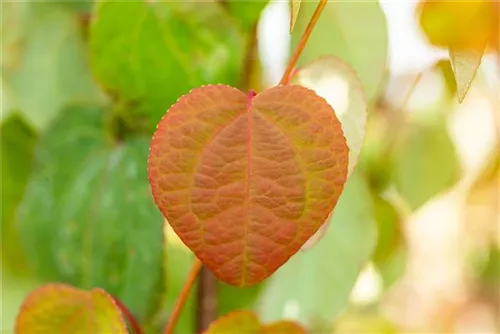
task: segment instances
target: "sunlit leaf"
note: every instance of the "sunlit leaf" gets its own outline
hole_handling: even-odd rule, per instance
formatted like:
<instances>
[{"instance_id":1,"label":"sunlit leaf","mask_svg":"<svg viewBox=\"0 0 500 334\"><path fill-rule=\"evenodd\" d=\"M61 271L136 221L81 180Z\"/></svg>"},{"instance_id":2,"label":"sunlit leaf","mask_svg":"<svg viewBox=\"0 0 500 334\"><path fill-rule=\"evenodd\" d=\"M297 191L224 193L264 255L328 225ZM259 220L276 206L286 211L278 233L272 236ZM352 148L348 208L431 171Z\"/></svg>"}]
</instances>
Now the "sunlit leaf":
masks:
<instances>
[{"instance_id":1,"label":"sunlit leaf","mask_svg":"<svg viewBox=\"0 0 500 334\"><path fill-rule=\"evenodd\" d=\"M460 176L460 166L456 150L448 133L446 122L444 115L436 115L436 117L430 117L428 121L411 123L407 131L397 143L397 152L394 164L394 180L396 188L412 210L416 210L434 196L453 186Z\"/></svg>"},{"instance_id":2,"label":"sunlit leaf","mask_svg":"<svg viewBox=\"0 0 500 334\"><path fill-rule=\"evenodd\" d=\"M1 229L2 241L1 245L2 255L2 266L16 273L23 271L24 257L20 248L18 231L15 225L15 214L17 207L23 196L30 174L36 136L32 128L27 125L23 117L16 113L11 115L1 123L0 131L1 159L0 163L1 167Z\"/></svg>"},{"instance_id":3,"label":"sunlit leaf","mask_svg":"<svg viewBox=\"0 0 500 334\"><path fill-rule=\"evenodd\" d=\"M385 74L388 50L388 43L386 19L377 1L329 1L321 15L299 60L299 67L306 65L314 61L319 57L330 55L336 56L348 63L356 72L361 81L369 103L373 102L376 97L381 93ZM292 36L292 50L298 45L300 38L316 8L318 0L312 1L303 1L300 8L300 12Z\"/></svg>"},{"instance_id":4,"label":"sunlit leaf","mask_svg":"<svg viewBox=\"0 0 500 334\"><path fill-rule=\"evenodd\" d=\"M302 86L312 89L320 96L324 98L332 107L337 117L340 121L349 149L349 159L348 176L351 175L358 161L359 156L364 140L367 116L367 107L366 100L361 83L356 74L349 65L337 57L331 56L321 58L297 71L293 81Z\"/></svg>"},{"instance_id":5,"label":"sunlit leaf","mask_svg":"<svg viewBox=\"0 0 500 334\"><path fill-rule=\"evenodd\" d=\"M261 325L257 317L253 312L247 311L236 311L221 317L214 322L210 326L204 334L232 334L236 333L247 334L259 334L261 329Z\"/></svg>"},{"instance_id":6,"label":"sunlit leaf","mask_svg":"<svg viewBox=\"0 0 500 334\"><path fill-rule=\"evenodd\" d=\"M88 290L97 285L122 300L131 310L140 322L146 321L156 310L163 289L162 228L163 220L152 201L148 182L146 166L149 138L139 137L115 142L105 131L106 117L102 111L91 107L66 109L61 117L43 136L35 150L35 165L32 176L19 210L19 226L23 250L38 276L51 281L55 280Z\"/></svg>"},{"instance_id":7,"label":"sunlit leaf","mask_svg":"<svg viewBox=\"0 0 500 334\"><path fill-rule=\"evenodd\" d=\"M126 326L120 310L112 298L104 290L97 288L87 291L82 290L63 284L49 284L39 288L28 295L21 307L16 323L15 333L20 334L87 333L128 333Z\"/></svg>"},{"instance_id":8,"label":"sunlit leaf","mask_svg":"<svg viewBox=\"0 0 500 334\"><path fill-rule=\"evenodd\" d=\"M449 48L453 50L483 52L485 44L489 41L493 47L498 43L498 11L494 0L455 1L431 0L425 0L420 3L417 9L420 26L431 44L438 46Z\"/></svg>"},{"instance_id":9,"label":"sunlit leaf","mask_svg":"<svg viewBox=\"0 0 500 334\"><path fill-rule=\"evenodd\" d=\"M290 29L289 27L290 32L290 34L293 30L299 13L300 7L302 0L289 0L290 14Z\"/></svg>"},{"instance_id":10,"label":"sunlit leaf","mask_svg":"<svg viewBox=\"0 0 500 334\"><path fill-rule=\"evenodd\" d=\"M69 103L100 102L102 98L90 74L85 46L78 22L77 14L67 6L54 2L26 1L2 2L2 94L8 103L2 106L2 118L14 110L18 110L22 112L29 124L37 129L45 129L56 116L63 106Z\"/></svg>"},{"instance_id":11,"label":"sunlit leaf","mask_svg":"<svg viewBox=\"0 0 500 334\"><path fill-rule=\"evenodd\" d=\"M149 177L155 201L172 227L183 241L217 277L226 283L239 286L256 284L269 276L299 250L302 244L320 227L334 207L342 191L347 175L348 150L340 124L331 107L311 90L295 85L277 86L264 91L254 97L229 86L215 85L195 89L181 98L164 116L152 140L149 161Z\"/></svg>"},{"instance_id":12,"label":"sunlit leaf","mask_svg":"<svg viewBox=\"0 0 500 334\"><path fill-rule=\"evenodd\" d=\"M450 49L450 60L454 74L457 86L457 94L459 102L463 101L472 83L478 69L480 65L484 50L461 51L457 49Z\"/></svg>"},{"instance_id":13,"label":"sunlit leaf","mask_svg":"<svg viewBox=\"0 0 500 334\"><path fill-rule=\"evenodd\" d=\"M170 105L192 88L211 82L234 84L238 83L245 47L245 40L236 23L217 1L149 1L144 0L127 2L113 1L97 1L91 28L90 49L92 69L95 75L105 88L121 101L128 104L135 118L134 122L143 123L153 129Z\"/></svg>"},{"instance_id":14,"label":"sunlit leaf","mask_svg":"<svg viewBox=\"0 0 500 334\"><path fill-rule=\"evenodd\" d=\"M347 305L351 291L363 266L370 258L376 243L377 234L374 216L372 198L367 184L360 170L356 170L346 183L345 188L331 218L330 225L325 235L315 247L305 252L301 252L294 256L273 275L268 281L259 302L259 315L263 321L277 321L283 319L297 320L309 327L314 326L318 323L331 322Z\"/></svg>"}]
</instances>

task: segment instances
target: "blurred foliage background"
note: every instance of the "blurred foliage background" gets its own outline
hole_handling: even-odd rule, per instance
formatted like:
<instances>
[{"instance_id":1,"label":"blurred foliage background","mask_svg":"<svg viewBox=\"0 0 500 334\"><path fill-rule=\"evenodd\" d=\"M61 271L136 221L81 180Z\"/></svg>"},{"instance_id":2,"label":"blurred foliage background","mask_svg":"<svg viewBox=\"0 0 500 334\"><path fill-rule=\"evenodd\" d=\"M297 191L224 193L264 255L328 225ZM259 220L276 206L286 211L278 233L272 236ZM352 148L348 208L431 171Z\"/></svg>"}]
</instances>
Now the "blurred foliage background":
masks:
<instances>
[{"instance_id":1,"label":"blurred foliage background","mask_svg":"<svg viewBox=\"0 0 500 334\"><path fill-rule=\"evenodd\" d=\"M304 1L293 35L288 35L288 4L283 1L163 1L95 2L89 1L56 2L2 1L1 118L1 213L2 333L11 333L18 308L27 293L45 282L64 282L83 288L99 286L121 299L150 333L157 333L167 319L194 257L167 226L152 200L147 179L146 164L149 141L157 123L172 103L192 88L209 83L223 83L244 89L260 90L276 84L317 3ZM493 54L486 54L464 103L457 103L456 88L446 50L430 46L417 23L414 1L330 1L299 62L299 67L329 53L348 63L362 82L368 108L366 134L358 167L347 184L326 234L312 249L299 252L271 278L254 287L237 289L215 281L206 271L202 277L203 289L192 295L177 327L177 334L194 333L199 326L201 308L208 302L218 315L237 309L255 310L264 321L296 318L316 333L411 333L415 332L500 333L500 236L499 232L500 178L500 64ZM322 90L339 91L343 82L332 81Z\"/></svg>"}]
</instances>

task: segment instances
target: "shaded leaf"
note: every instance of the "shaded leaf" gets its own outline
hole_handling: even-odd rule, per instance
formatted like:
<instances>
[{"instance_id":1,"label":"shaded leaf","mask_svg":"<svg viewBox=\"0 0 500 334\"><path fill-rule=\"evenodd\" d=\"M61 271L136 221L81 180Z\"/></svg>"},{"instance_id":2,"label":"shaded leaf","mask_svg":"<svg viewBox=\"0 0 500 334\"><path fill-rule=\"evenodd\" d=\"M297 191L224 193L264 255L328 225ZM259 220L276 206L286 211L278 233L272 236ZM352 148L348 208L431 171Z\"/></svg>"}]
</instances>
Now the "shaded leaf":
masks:
<instances>
[{"instance_id":1,"label":"shaded leaf","mask_svg":"<svg viewBox=\"0 0 500 334\"><path fill-rule=\"evenodd\" d=\"M23 270L24 256L20 248L18 231L15 226L15 214L17 207L23 196L30 175L33 158L34 147L36 140L36 135L31 127L28 126L23 118L16 113L11 115L2 122L0 130L1 160L1 227L2 241L1 245L2 253L2 266L8 266L9 270L18 273Z\"/></svg>"},{"instance_id":2,"label":"shaded leaf","mask_svg":"<svg viewBox=\"0 0 500 334\"><path fill-rule=\"evenodd\" d=\"M310 63L319 57L329 55L334 55L347 62L355 71L363 84L364 90L367 96L368 102L372 102L381 91L385 73L388 49L388 43L386 19L377 1L329 1L317 23L299 60L299 67ZM296 26L292 35L292 51L298 45L300 38L315 10L318 0L302 2L300 9L301 13L297 19Z\"/></svg>"},{"instance_id":3,"label":"shaded leaf","mask_svg":"<svg viewBox=\"0 0 500 334\"><path fill-rule=\"evenodd\" d=\"M97 3L91 28L90 48L93 72L105 88L113 93L119 100L129 104L133 114L137 116L135 122L143 122L153 129L164 113L179 97L193 88L205 83L216 82L232 84L237 83L244 53L244 39L236 24L216 1L191 2L187 1L143 1L128 2L102 1Z\"/></svg>"},{"instance_id":4,"label":"shaded leaf","mask_svg":"<svg viewBox=\"0 0 500 334\"><path fill-rule=\"evenodd\" d=\"M2 93L7 102L3 107L2 118L6 117L9 113L15 110L21 111L30 125L38 129L45 129L63 107L70 103L98 102L102 100L99 92L91 77L86 56L86 50L78 22L77 14L67 6L53 2L28 2L16 1L2 3Z\"/></svg>"},{"instance_id":5,"label":"shaded leaf","mask_svg":"<svg viewBox=\"0 0 500 334\"><path fill-rule=\"evenodd\" d=\"M450 60L454 74L456 82L457 88L457 94L460 104L464 99L472 83L478 69L480 65L484 50L480 51L463 51L452 49L450 49Z\"/></svg>"},{"instance_id":6,"label":"shaded leaf","mask_svg":"<svg viewBox=\"0 0 500 334\"><path fill-rule=\"evenodd\" d=\"M299 13L300 7L302 0L289 0L290 14L290 26L289 30L291 34L293 30Z\"/></svg>"},{"instance_id":7,"label":"shaded leaf","mask_svg":"<svg viewBox=\"0 0 500 334\"><path fill-rule=\"evenodd\" d=\"M212 323L205 333L208 334L232 334L236 333L247 334L256 334L260 333L261 326L257 317L253 312L245 311L236 311L221 317Z\"/></svg>"},{"instance_id":8,"label":"shaded leaf","mask_svg":"<svg viewBox=\"0 0 500 334\"><path fill-rule=\"evenodd\" d=\"M366 129L367 111L366 99L363 90L362 85L353 69L346 63L337 57L331 56L325 56L303 67L297 71L293 82L313 90L320 96L324 98L332 107L337 117L340 121L349 149L349 159L348 176L351 175L357 164L363 143Z\"/></svg>"},{"instance_id":9,"label":"shaded leaf","mask_svg":"<svg viewBox=\"0 0 500 334\"><path fill-rule=\"evenodd\" d=\"M238 0L223 0L223 2L228 8L230 12L236 19L244 30L249 30L257 24L259 18L262 11L270 1L266 0L242 1Z\"/></svg>"},{"instance_id":10,"label":"shaded leaf","mask_svg":"<svg viewBox=\"0 0 500 334\"><path fill-rule=\"evenodd\" d=\"M162 230L163 219L152 202L147 179L146 167L149 139L145 137L134 138L117 144L105 132L103 111L88 107L65 110L62 117L49 129L36 149L34 172L19 210L19 227L24 250L37 275L48 280L56 280L86 289L98 286L113 294L129 306L140 322L144 322L156 310L163 287Z\"/></svg>"},{"instance_id":11,"label":"shaded leaf","mask_svg":"<svg viewBox=\"0 0 500 334\"><path fill-rule=\"evenodd\" d=\"M235 287L218 281L217 303L218 313L220 316L236 310L252 310L257 300L260 293L263 289L265 285L265 281L252 286L240 287Z\"/></svg>"},{"instance_id":12,"label":"shaded leaf","mask_svg":"<svg viewBox=\"0 0 500 334\"><path fill-rule=\"evenodd\" d=\"M362 174L357 170L349 179L331 218L330 226L324 237L315 247L308 251L299 253L292 258L270 278L263 292L259 305L259 315L263 321L276 321L285 318L299 321L309 327L319 322L332 321L347 304L352 289L363 266L370 258L376 243L376 229L371 194Z\"/></svg>"},{"instance_id":13,"label":"shaded leaf","mask_svg":"<svg viewBox=\"0 0 500 334\"><path fill-rule=\"evenodd\" d=\"M444 191L454 185L460 176L460 166L456 150L448 133L445 116L439 115L435 119L431 119L426 122L412 123L397 144L394 166L394 180L396 188L412 210L416 210L432 197Z\"/></svg>"},{"instance_id":14,"label":"shaded leaf","mask_svg":"<svg viewBox=\"0 0 500 334\"><path fill-rule=\"evenodd\" d=\"M254 97L229 86L211 85L192 90L171 107L160 123L151 143L149 162L149 178L156 203L172 227L183 241L218 278L228 284L242 286L255 284L266 278L287 261L322 224L337 202L346 179L348 151L340 124L330 106L311 90L295 85L277 86L264 91Z\"/></svg>"},{"instance_id":15,"label":"shaded leaf","mask_svg":"<svg viewBox=\"0 0 500 334\"><path fill-rule=\"evenodd\" d=\"M17 319L15 332L19 334L87 333L128 333L120 310L112 298L104 290L97 288L88 291L80 290L64 284L49 284L39 288L28 295L23 304Z\"/></svg>"}]
</instances>

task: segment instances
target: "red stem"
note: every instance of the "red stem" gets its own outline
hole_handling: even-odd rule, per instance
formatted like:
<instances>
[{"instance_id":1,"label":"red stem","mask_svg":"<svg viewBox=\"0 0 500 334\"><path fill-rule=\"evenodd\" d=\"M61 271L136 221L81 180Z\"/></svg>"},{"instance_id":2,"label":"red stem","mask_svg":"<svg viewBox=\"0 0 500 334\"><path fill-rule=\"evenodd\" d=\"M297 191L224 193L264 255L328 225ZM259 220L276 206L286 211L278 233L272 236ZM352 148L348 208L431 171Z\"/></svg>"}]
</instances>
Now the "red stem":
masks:
<instances>
[{"instance_id":1,"label":"red stem","mask_svg":"<svg viewBox=\"0 0 500 334\"><path fill-rule=\"evenodd\" d=\"M117 298L113 296L111 296L114 301L126 319L128 323L133 330L135 334L141 334L143 333L141 328L137 321L128 309L125 304L124 304Z\"/></svg>"},{"instance_id":2,"label":"red stem","mask_svg":"<svg viewBox=\"0 0 500 334\"><path fill-rule=\"evenodd\" d=\"M292 56L284 73L280 82L281 86L282 85L288 84L291 78L291 75L298 60L318 20L327 3L327 0L320 0L312 17L303 34L299 43Z\"/></svg>"}]
</instances>

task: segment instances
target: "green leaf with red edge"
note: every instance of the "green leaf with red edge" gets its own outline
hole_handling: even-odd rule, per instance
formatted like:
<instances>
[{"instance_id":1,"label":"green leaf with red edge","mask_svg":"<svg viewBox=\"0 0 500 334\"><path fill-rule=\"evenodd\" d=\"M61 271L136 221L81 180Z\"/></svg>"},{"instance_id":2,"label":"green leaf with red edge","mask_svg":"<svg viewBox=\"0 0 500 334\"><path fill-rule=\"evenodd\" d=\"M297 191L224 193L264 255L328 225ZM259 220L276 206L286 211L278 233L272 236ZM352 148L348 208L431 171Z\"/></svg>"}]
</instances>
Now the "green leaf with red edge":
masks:
<instances>
[{"instance_id":1,"label":"green leaf with red edge","mask_svg":"<svg viewBox=\"0 0 500 334\"><path fill-rule=\"evenodd\" d=\"M236 311L221 317L212 323L205 333L206 334L232 334L236 333L243 334L292 334L307 334L306 330L297 323L290 321L281 321L269 324L262 325L257 317L253 312L247 311Z\"/></svg>"},{"instance_id":2,"label":"green leaf with red edge","mask_svg":"<svg viewBox=\"0 0 500 334\"><path fill-rule=\"evenodd\" d=\"M261 327L259 320L256 315L252 312L248 311L235 311L219 318L212 323L205 333L206 334L232 334L236 333L247 334L256 334L260 333Z\"/></svg>"},{"instance_id":3,"label":"green leaf with red edge","mask_svg":"<svg viewBox=\"0 0 500 334\"><path fill-rule=\"evenodd\" d=\"M240 286L253 285L267 278L289 259L321 226L337 203L347 177L348 149L340 123L328 103L309 89L295 85L277 86L264 91L254 97L226 85L212 85L195 89L178 100L161 121L151 143L148 165L150 182L154 199L171 226L183 241L217 277L228 284Z\"/></svg>"},{"instance_id":4,"label":"green leaf with red edge","mask_svg":"<svg viewBox=\"0 0 500 334\"><path fill-rule=\"evenodd\" d=\"M290 16L290 29L289 27L290 34L293 30L300 10L300 7L302 0L289 0Z\"/></svg>"},{"instance_id":5,"label":"green leaf with red edge","mask_svg":"<svg viewBox=\"0 0 500 334\"><path fill-rule=\"evenodd\" d=\"M65 284L48 284L37 289L28 295L21 306L20 311L16 320L15 331L18 334L88 333L128 333L125 322L122 316L120 309L111 296L101 289L96 288L89 291L81 290Z\"/></svg>"}]
</instances>

